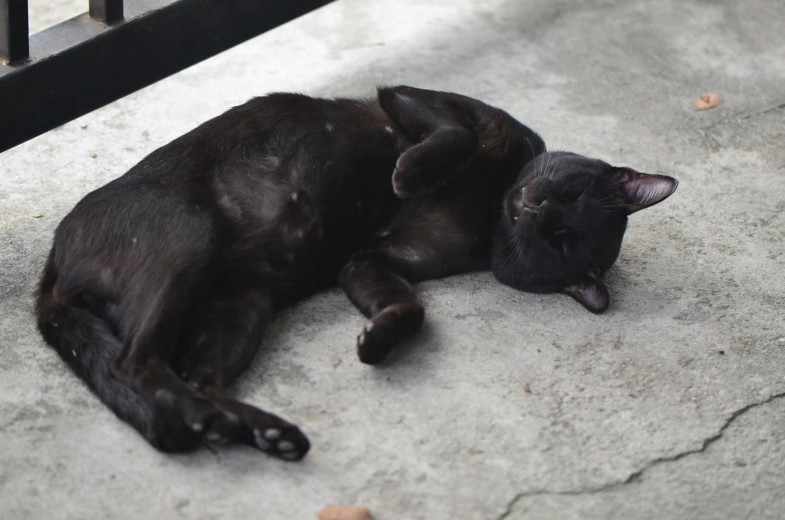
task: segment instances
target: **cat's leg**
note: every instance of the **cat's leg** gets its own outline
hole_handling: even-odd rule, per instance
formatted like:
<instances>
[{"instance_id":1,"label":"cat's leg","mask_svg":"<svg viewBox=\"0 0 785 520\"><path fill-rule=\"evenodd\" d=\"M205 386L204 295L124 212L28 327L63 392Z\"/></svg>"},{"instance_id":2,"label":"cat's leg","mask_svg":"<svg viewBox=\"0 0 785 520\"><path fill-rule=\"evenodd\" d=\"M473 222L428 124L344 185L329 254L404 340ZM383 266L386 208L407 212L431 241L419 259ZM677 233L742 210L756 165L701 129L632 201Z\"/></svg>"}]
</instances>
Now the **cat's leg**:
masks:
<instances>
[{"instance_id":1,"label":"cat's leg","mask_svg":"<svg viewBox=\"0 0 785 520\"><path fill-rule=\"evenodd\" d=\"M306 454L310 446L309 442L296 426L274 415L225 396L223 392L249 365L259 348L264 331L274 315L269 296L265 292L238 280L231 281L219 276L215 285L219 287L218 292L207 299L201 310L195 314L194 328L181 351L172 362L185 381L208 398L224 417L211 426L206 440L215 443L240 442L286 460L298 460Z\"/></svg>"},{"instance_id":2,"label":"cat's leg","mask_svg":"<svg viewBox=\"0 0 785 520\"><path fill-rule=\"evenodd\" d=\"M400 156L393 174L393 189L399 197L409 197L427 192L450 181L460 168L469 162L474 155L478 145L478 138L471 123L448 94L406 87L379 88L378 95L380 104L393 121L415 144Z\"/></svg>"},{"instance_id":3,"label":"cat's leg","mask_svg":"<svg viewBox=\"0 0 785 520\"><path fill-rule=\"evenodd\" d=\"M168 364L156 362L121 369L114 367L114 378L130 387L151 406L152 416L147 437L152 444L165 451L180 451L192 449L204 442L223 444L230 442L237 442L246 444L286 460L300 460L310 449L310 442L295 425L275 415L226 397L214 385L202 392L176 375ZM230 363L241 363L238 359L250 353L223 349ZM210 380L207 376L214 372L202 369L203 380ZM211 360L212 349L208 349L205 361Z\"/></svg>"},{"instance_id":4,"label":"cat's leg","mask_svg":"<svg viewBox=\"0 0 785 520\"><path fill-rule=\"evenodd\" d=\"M469 206L457 198L434 200L407 206L388 227L380 231L367 248L355 253L341 271L339 277L340 285L358 309L371 319L356 341L361 362L373 364L383 361L397 344L415 334L423 325L424 311L410 284L418 281L437 278L487 267L487 239L481 232L487 223L480 205Z\"/></svg>"},{"instance_id":5,"label":"cat's leg","mask_svg":"<svg viewBox=\"0 0 785 520\"><path fill-rule=\"evenodd\" d=\"M347 295L357 308L371 320L357 339L358 356L363 363L376 364L384 360L396 345L415 334L422 326L424 318L424 308L418 301L409 282L401 275L397 267L383 251L375 250L364 250L354 254L349 262L342 270L339 277L340 283Z\"/></svg>"},{"instance_id":6,"label":"cat's leg","mask_svg":"<svg viewBox=\"0 0 785 520\"><path fill-rule=\"evenodd\" d=\"M182 343L181 349L172 359L172 364L177 372L196 389L208 394L219 394L247 368L258 350L263 334L274 315L269 296L255 287L244 287L237 282L233 283L223 278L217 278L215 286L220 288L217 293L210 295L194 316L189 334Z\"/></svg>"},{"instance_id":7,"label":"cat's leg","mask_svg":"<svg viewBox=\"0 0 785 520\"><path fill-rule=\"evenodd\" d=\"M191 449L203 442L218 443L241 442L287 460L298 460L307 453L311 444L296 426L274 415L225 397L220 392L224 380L233 377L250 362L262 332L272 315L268 299L260 294L247 291L208 303L209 312L200 316L206 325L203 330L218 343L203 342L205 362L196 368L194 375L199 378L199 386L210 386L202 391L176 375L170 364L178 339L182 334L180 323L193 322L185 317L199 314L198 307L189 303L196 294L194 287L208 287L220 281L196 269L196 275L174 277L178 282L147 288L144 303L135 306L145 309L144 318L131 340L128 355L111 366L114 378L133 389L151 408L152 416L147 437L152 444L166 451L179 451ZM234 342L229 331L234 327L239 328L235 333L245 333L244 342ZM270 436L276 436L276 443L268 442ZM257 340L254 344L248 339L253 336ZM214 345L219 347L216 357Z\"/></svg>"},{"instance_id":8,"label":"cat's leg","mask_svg":"<svg viewBox=\"0 0 785 520\"><path fill-rule=\"evenodd\" d=\"M132 388L153 406L148 441L163 451L180 451L193 449L203 442L222 444L233 442L243 443L285 460L300 460L310 449L309 441L296 426L272 414L220 395L205 395L177 377L170 367L160 364L151 364L134 368L133 372L116 372L115 377Z\"/></svg>"}]
</instances>

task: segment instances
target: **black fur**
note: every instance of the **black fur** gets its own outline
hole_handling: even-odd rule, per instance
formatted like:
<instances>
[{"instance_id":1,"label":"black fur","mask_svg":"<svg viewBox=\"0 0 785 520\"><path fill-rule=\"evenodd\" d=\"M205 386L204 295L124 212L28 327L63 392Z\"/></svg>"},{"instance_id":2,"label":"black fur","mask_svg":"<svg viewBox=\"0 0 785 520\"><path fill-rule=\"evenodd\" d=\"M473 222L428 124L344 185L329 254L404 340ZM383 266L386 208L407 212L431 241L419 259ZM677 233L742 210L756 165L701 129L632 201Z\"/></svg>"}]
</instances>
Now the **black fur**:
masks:
<instances>
[{"instance_id":1,"label":"black fur","mask_svg":"<svg viewBox=\"0 0 785 520\"><path fill-rule=\"evenodd\" d=\"M380 363L398 343L417 332L425 312L413 293L410 283L491 267L502 282L531 291L566 291L596 313L607 307L607 294L598 277L617 257L628 213L664 199L675 187L675 180L656 177L671 190L654 189L653 177L570 154L548 154L539 136L504 112L464 96L405 87L380 88L377 100L317 99L295 94L275 94L252 100L221 115L149 155L126 174L86 196L59 225L38 295L38 324L45 339L106 404L158 448L167 451L189 450L204 442L241 442L291 461L305 456L310 444L297 427L277 417L224 396L223 391L249 364L276 309L337 282L371 322L357 339L359 358L366 363Z\"/></svg>"},{"instance_id":2,"label":"black fur","mask_svg":"<svg viewBox=\"0 0 785 520\"><path fill-rule=\"evenodd\" d=\"M497 222L493 250L493 270L499 281L526 291L543 293L563 291L582 303L592 312L601 313L607 309L609 302L608 292L599 278L617 259L629 214L660 202L672 194L678 185L676 180L667 176L643 174L628 168L616 168L602 161L566 152L550 152L538 156L526 165L514 185L505 195L503 216Z\"/></svg>"}]
</instances>

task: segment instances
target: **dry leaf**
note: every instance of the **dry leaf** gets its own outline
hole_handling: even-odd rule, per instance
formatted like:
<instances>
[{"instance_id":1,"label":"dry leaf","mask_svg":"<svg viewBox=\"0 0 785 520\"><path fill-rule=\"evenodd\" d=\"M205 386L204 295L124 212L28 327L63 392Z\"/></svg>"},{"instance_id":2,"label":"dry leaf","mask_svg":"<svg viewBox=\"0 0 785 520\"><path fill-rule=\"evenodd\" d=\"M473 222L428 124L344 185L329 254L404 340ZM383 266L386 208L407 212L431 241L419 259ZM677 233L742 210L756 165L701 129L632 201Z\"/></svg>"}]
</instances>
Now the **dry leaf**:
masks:
<instances>
[{"instance_id":1,"label":"dry leaf","mask_svg":"<svg viewBox=\"0 0 785 520\"><path fill-rule=\"evenodd\" d=\"M340 506L328 505L321 510L317 514L319 520L371 520L371 516L369 511L366 507L360 506Z\"/></svg>"},{"instance_id":2,"label":"dry leaf","mask_svg":"<svg viewBox=\"0 0 785 520\"><path fill-rule=\"evenodd\" d=\"M695 110L704 110L712 108L722 104L723 101L721 97L715 94L705 93L700 97L695 106Z\"/></svg>"}]
</instances>

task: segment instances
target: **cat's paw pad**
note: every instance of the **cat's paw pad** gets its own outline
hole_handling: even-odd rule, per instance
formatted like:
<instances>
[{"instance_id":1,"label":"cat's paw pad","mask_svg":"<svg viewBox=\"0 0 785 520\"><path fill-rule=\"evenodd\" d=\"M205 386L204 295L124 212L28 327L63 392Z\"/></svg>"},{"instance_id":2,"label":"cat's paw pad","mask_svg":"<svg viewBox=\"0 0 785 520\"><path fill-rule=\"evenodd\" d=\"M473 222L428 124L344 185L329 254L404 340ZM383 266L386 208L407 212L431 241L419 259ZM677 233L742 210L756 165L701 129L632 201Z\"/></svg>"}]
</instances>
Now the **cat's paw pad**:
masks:
<instances>
[{"instance_id":1,"label":"cat's paw pad","mask_svg":"<svg viewBox=\"0 0 785 520\"><path fill-rule=\"evenodd\" d=\"M357 340L358 346L363 346L366 342L369 334L373 329L375 325L374 322L370 322L364 329L362 333L358 336Z\"/></svg>"},{"instance_id":2,"label":"cat's paw pad","mask_svg":"<svg viewBox=\"0 0 785 520\"><path fill-rule=\"evenodd\" d=\"M257 448L271 455L287 460L299 460L303 458L311 447L309 442L299 429L293 426L284 429L278 428L254 429L253 434L254 438L254 442Z\"/></svg>"},{"instance_id":3,"label":"cat's paw pad","mask_svg":"<svg viewBox=\"0 0 785 520\"><path fill-rule=\"evenodd\" d=\"M225 444L234 440L234 431L238 421L237 417L222 410L211 400L195 394L175 395L167 390L161 390L156 394L155 401L156 405L154 430L156 443L167 451L180 451L194 447L197 443ZM176 427L177 423L183 427Z\"/></svg>"},{"instance_id":4,"label":"cat's paw pad","mask_svg":"<svg viewBox=\"0 0 785 520\"><path fill-rule=\"evenodd\" d=\"M227 432L220 431L216 430L211 430L205 434L205 440L212 444L222 445L226 444L231 440Z\"/></svg>"},{"instance_id":5,"label":"cat's paw pad","mask_svg":"<svg viewBox=\"0 0 785 520\"><path fill-rule=\"evenodd\" d=\"M197 366L191 374L183 373L183 377L193 388L202 393L210 391L221 386L218 373L213 367L206 363Z\"/></svg>"},{"instance_id":6,"label":"cat's paw pad","mask_svg":"<svg viewBox=\"0 0 785 520\"><path fill-rule=\"evenodd\" d=\"M190 417L186 420L192 431L201 435L204 441L211 444L222 445L226 444L234 440L236 428L238 424L237 417L221 410L208 400L200 400L200 410L195 413L191 412Z\"/></svg>"}]
</instances>

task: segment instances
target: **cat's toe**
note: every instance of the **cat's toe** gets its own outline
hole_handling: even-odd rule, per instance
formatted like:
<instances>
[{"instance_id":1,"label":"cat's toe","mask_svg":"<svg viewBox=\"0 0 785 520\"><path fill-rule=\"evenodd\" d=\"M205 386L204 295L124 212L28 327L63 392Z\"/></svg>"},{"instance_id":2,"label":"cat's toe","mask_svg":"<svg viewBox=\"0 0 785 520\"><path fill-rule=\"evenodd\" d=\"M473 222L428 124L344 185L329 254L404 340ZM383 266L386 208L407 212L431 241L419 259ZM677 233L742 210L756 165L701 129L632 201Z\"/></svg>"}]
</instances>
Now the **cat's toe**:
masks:
<instances>
[{"instance_id":1,"label":"cat's toe","mask_svg":"<svg viewBox=\"0 0 785 520\"><path fill-rule=\"evenodd\" d=\"M279 440L282 434L281 429L275 428L270 428L265 430L258 429L254 429L253 433L256 446L263 451L268 451L272 448L274 441Z\"/></svg>"},{"instance_id":2,"label":"cat's toe","mask_svg":"<svg viewBox=\"0 0 785 520\"><path fill-rule=\"evenodd\" d=\"M265 439L269 440L270 441L274 441L280 438L282 433L280 429L276 428L270 428L265 431L264 434Z\"/></svg>"},{"instance_id":3,"label":"cat's toe","mask_svg":"<svg viewBox=\"0 0 785 520\"><path fill-rule=\"evenodd\" d=\"M269 451L272 445L263 435L262 431L255 429L253 432L254 437L254 441L257 448L265 452Z\"/></svg>"},{"instance_id":4,"label":"cat's toe","mask_svg":"<svg viewBox=\"0 0 785 520\"><path fill-rule=\"evenodd\" d=\"M219 374L211 366L204 364L205 365L198 366L191 374L183 378L195 389L200 392L205 392L206 389L216 388L221 386L219 382Z\"/></svg>"},{"instance_id":5,"label":"cat's toe","mask_svg":"<svg viewBox=\"0 0 785 520\"><path fill-rule=\"evenodd\" d=\"M310 448L310 443L306 436L297 428L284 432L281 440L277 441L276 447L278 456L286 460L300 460L306 455Z\"/></svg>"},{"instance_id":6,"label":"cat's toe","mask_svg":"<svg viewBox=\"0 0 785 520\"><path fill-rule=\"evenodd\" d=\"M211 444L220 445L227 444L235 440L238 423L237 418L231 414L227 414L220 411L216 413L212 413L207 417L192 424L191 426L194 431L200 433L205 441Z\"/></svg>"},{"instance_id":7,"label":"cat's toe","mask_svg":"<svg viewBox=\"0 0 785 520\"><path fill-rule=\"evenodd\" d=\"M209 443L223 445L228 443L230 439L228 435L224 432L218 431L213 430L208 432L205 436L205 438Z\"/></svg>"}]
</instances>

